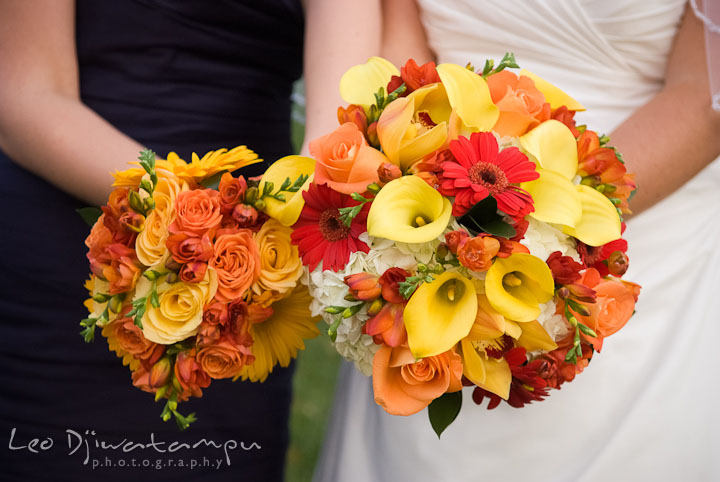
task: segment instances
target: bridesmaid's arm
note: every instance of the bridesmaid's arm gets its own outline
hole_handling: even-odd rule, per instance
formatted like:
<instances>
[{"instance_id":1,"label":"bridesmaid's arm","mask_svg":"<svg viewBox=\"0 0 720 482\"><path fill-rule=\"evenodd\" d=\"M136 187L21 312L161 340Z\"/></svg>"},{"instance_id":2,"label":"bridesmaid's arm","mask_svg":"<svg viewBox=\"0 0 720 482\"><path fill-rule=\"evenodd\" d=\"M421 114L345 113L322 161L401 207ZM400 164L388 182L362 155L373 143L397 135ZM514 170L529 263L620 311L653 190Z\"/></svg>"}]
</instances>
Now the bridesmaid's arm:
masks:
<instances>
[{"instance_id":1,"label":"bridesmaid's arm","mask_svg":"<svg viewBox=\"0 0 720 482\"><path fill-rule=\"evenodd\" d=\"M381 23L381 9L379 0L304 0L306 22L305 29L304 73L306 93L306 130L303 153L307 153L307 145L309 141L328 133L338 126L336 113L338 107L345 104L340 97L338 87L341 76L351 66L365 62L368 57L380 55Z\"/></svg>"},{"instance_id":2,"label":"bridesmaid's arm","mask_svg":"<svg viewBox=\"0 0 720 482\"><path fill-rule=\"evenodd\" d=\"M112 179L108 173L117 168L122 169L128 161L136 159L142 146L116 129L81 102L79 94L78 68L75 41L75 2L71 0L0 0L0 148L17 163L65 191L94 204L106 203Z\"/></svg>"},{"instance_id":3,"label":"bridesmaid's arm","mask_svg":"<svg viewBox=\"0 0 720 482\"><path fill-rule=\"evenodd\" d=\"M427 41L426 34L421 22L419 10L415 0L383 0L382 5L383 22L382 39L382 56L389 60L398 67L402 66L410 58L414 59L418 65L435 60L435 55L430 48Z\"/></svg>"},{"instance_id":4,"label":"bridesmaid's arm","mask_svg":"<svg viewBox=\"0 0 720 482\"><path fill-rule=\"evenodd\" d=\"M720 113L712 111L707 71L703 25L688 7L677 33L668 63L664 88L649 102L639 109L611 134L611 144L619 149L627 163L628 171L637 173L636 180L639 188L630 205L634 213L638 213L650 207L680 187L720 155Z\"/></svg>"}]
</instances>

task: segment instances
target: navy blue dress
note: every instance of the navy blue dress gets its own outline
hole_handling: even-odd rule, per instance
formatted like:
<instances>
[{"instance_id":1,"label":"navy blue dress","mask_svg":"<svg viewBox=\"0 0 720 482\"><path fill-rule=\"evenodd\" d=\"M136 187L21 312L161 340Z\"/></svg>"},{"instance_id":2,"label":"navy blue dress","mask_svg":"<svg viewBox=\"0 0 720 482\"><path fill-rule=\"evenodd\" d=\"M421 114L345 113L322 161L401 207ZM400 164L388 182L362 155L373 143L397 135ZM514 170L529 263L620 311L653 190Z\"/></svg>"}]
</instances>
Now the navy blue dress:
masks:
<instances>
[{"instance_id":1,"label":"navy blue dress","mask_svg":"<svg viewBox=\"0 0 720 482\"><path fill-rule=\"evenodd\" d=\"M83 280L89 275L83 242L89 230L74 211L83 204L15 164L0 151L0 202L3 225L0 249L0 481L136 481L191 480L282 481L287 443L292 368L276 370L264 384L215 381L202 398L181 404L181 413L196 412L200 419L184 432L158 418L163 405L131 385L130 372L110 350L99 333L94 343L86 345L79 334L79 320L85 317ZM117 128L164 157L171 149L187 160L191 153L245 144L269 162L290 153L290 97L292 84L301 74L304 19L299 0L195 0L77 0L77 42L82 100ZM257 176L267 165L253 165L241 172Z\"/></svg>"}]
</instances>

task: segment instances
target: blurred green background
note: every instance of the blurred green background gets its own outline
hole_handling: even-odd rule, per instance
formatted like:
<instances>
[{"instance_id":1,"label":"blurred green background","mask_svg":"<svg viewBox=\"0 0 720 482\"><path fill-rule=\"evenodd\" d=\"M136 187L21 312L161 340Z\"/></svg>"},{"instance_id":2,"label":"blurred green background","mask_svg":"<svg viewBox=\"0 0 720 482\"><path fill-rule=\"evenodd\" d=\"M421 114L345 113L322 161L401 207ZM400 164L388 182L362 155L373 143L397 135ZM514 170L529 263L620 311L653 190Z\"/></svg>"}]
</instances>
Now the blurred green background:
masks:
<instances>
[{"instance_id":1,"label":"blurred green background","mask_svg":"<svg viewBox=\"0 0 720 482\"><path fill-rule=\"evenodd\" d=\"M325 323L320 323L321 335L306 342L306 350L299 352L293 386L294 393L290 417L290 444L287 455L286 474L286 482L309 482L318 457L331 408L338 370L341 358L331 345L329 338L324 331ZM305 120L304 84L300 80L296 85L293 93L292 134L295 152L299 152L303 141Z\"/></svg>"}]
</instances>

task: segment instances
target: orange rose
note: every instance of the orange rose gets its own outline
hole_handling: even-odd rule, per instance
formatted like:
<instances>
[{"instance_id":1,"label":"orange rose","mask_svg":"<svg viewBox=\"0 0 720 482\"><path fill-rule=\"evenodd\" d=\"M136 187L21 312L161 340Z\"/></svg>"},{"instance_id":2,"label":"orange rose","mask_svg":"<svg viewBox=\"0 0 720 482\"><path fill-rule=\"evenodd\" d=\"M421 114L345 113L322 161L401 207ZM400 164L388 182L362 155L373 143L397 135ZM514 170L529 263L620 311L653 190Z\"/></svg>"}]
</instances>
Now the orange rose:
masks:
<instances>
[{"instance_id":1,"label":"orange rose","mask_svg":"<svg viewBox=\"0 0 720 482\"><path fill-rule=\"evenodd\" d=\"M182 392L178 394L178 401L187 401L191 396L198 397L202 396L202 388L206 388L210 385L211 381L210 377L202 370L196 359L196 348L178 353L174 368L174 375Z\"/></svg>"},{"instance_id":2,"label":"orange rose","mask_svg":"<svg viewBox=\"0 0 720 482\"><path fill-rule=\"evenodd\" d=\"M597 334L600 341L604 338L613 334L622 328L633 314L640 287L635 284L613 279L602 279L594 268L589 268L584 272L582 277L578 283L585 285L593 289L596 294L596 303L583 303L591 311L589 316L578 315L579 321L594 330ZM600 352L601 342L599 344L593 343L596 349ZM595 340L588 337L591 341Z\"/></svg>"},{"instance_id":3,"label":"orange rose","mask_svg":"<svg viewBox=\"0 0 720 482\"><path fill-rule=\"evenodd\" d=\"M194 234L200 236L205 233L210 229L219 227L222 220L220 201L220 195L217 191L210 189L196 189L198 190L185 191L178 194L175 201L176 218L169 228L170 232L174 233L185 232Z\"/></svg>"},{"instance_id":4,"label":"orange rose","mask_svg":"<svg viewBox=\"0 0 720 482\"><path fill-rule=\"evenodd\" d=\"M133 319L123 317L115 320L105 325L102 330L103 336L107 339L110 350L115 352L117 356L123 359L123 365L129 365L131 369L136 369L141 363L150 366L156 362L165 353L165 347L147 340L144 336L141 329L135 325Z\"/></svg>"},{"instance_id":5,"label":"orange rose","mask_svg":"<svg viewBox=\"0 0 720 482\"><path fill-rule=\"evenodd\" d=\"M200 349L197 354L197 361L208 376L215 379L229 378L239 374L240 370L247 364L253 363L254 359L249 348L242 345L236 345L226 340L221 340L220 342Z\"/></svg>"},{"instance_id":6,"label":"orange rose","mask_svg":"<svg viewBox=\"0 0 720 482\"><path fill-rule=\"evenodd\" d=\"M533 80L525 76L518 76L510 71L504 70L486 78L493 102L500 110L500 116L493 130L502 136L521 136L542 122L549 119L551 115L551 108L549 103L545 102L545 96L536 88Z\"/></svg>"},{"instance_id":7,"label":"orange rose","mask_svg":"<svg viewBox=\"0 0 720 482\"><path fill-rule=\"evenodd\" d=\"M106 249L112 242L113 236L109 229L104 225L104 213L93 226L90 233L86 239L85 244L89 249L87 256L90 263L91 271L96 275L104 278L103 271L111 263L111 258Z\"/></svg>"},{"instance_id":8,"label":"orange rose","mask_svg":"<svg viewBox=\"0 0 720 482\"><path fill-rule=\"evenodd\" d=\"M110 258L110 266L103 268L103 277L110 283L109 290L109 294L113 295L130 291L134 288L140 275L140 270L138 266L134 250L128 248L121 244L118 243L107 246L106 251Z\"/></svg>"},{"instance_id":9,"label":"orange rose","mask_svg":"<svg viewBox=\"0 0 720 482\"><path fill-rule=\"evenodd\" d=\"M316 161L314 179L317 184L326 184L336 191L347 194L355 192L364 193L368 185L379 181L377 170L388 159L379 151L367 145L364 136L355 123L347 122L331 133L310 142L309 147L311 155Z\"/></svg>"},{"instance_id":10,"label":"orange rose","mask_svg":"<svg viewBox=\"0 0 720 482\"><path fill-rule=\"evenodd\" d=\"M376 402L392 415L410 415L418 412L427 406L436 398L447 392L456 392L462 388L461 380L463 369L461 357L452 350L416 361L410 350L405 346L393 348L383 345L376 354L373 361L373 386Z\"/></svg>"},{"instance_id":11,"label":"orange rose","mask_svg":"<svg viewBox=\"0 0 720 482\"><path fill-rule=\"evenodd\" d=\"M216 295L218 301L229 302L241 297L260 276L260 257L257 245L250 230L246 229L220 231L215 243L213 256L208 263L217 271L218 281L218 287Z\"/></svg>"},{"instance_id":12,"label":"orange rose","mask_svg":"<svg viewBox=\"0 0 720 482\"><path fill-rule=\"evenodd\" d=\"M457 250L458 259L462 265L471 270L480 272L489 270L492 265L492 260L498 253L500 248L500 244L496 238L489 236L478 236L471 238L465 238L461 240Z\"/></svg>"},{"instance_id":13,"label":"orange rose","mask_svg":"<svg viewBox=\"0 0 720 482\"><path fill-rule=\"evenodd\" d=\"M222 176L218 188L220 196L220 200L222 211L225 213L231 213L235 206L244 199L245 192L247 189L247 182L243 176L239 176L238 178L234 178L231 174L226 172Z\"/></svg>"}]
</instances>

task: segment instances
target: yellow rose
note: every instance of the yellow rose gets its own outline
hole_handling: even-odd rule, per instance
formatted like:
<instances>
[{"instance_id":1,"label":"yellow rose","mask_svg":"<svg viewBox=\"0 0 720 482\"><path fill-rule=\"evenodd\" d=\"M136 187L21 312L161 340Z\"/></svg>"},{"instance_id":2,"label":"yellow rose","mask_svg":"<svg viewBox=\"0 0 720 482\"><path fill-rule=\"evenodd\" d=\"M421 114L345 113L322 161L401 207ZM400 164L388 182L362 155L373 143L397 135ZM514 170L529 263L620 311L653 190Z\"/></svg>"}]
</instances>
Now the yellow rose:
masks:
<instances>
[{"instance_id":1,"label":"yellow rose","mask_svg":"<svg viewBox=\"0 0 720 482\"><path fill-rule=\"evenodd\" d=\"M292 229L273 219L269 219L254 236L259 249L261 270L258 279L252 287L253 297L264 304L269 304L281 298L295 287L300 276L303 268L297 247L291 244L291 237Z\"/></svg>"},{"instance_id":2,"label":"yellow rose","mask_svg":"<svg viewBox=\"0 0 720 482\"><path fill-rule=\"evenodd\" d=\"M166 245L168 234L168 227L175 218L175 210L174 205L177 194L188 189L188 185L179 180L173 173L162 172L153 195L155 206L146 219L143 231L138 234L135 245L137 256L140 262L149 267L154 268L163 266L169 255Z\"/></svg>"},{"instance_id":3,"label":"yellow rose","mask_svg":"<svg viewBox=\"0 0 720 482\"><path fill-rule=\"evenodd\" d=\"M144 337L153 342L166 345L181 341L196 334L203 317L203 307L211 301L217 290L217 276L214 269L208 268L204 279L198 283L190 283L178 282L170 284L163 282L158 283L159 307L155 308L148 302L146 312L142 319ZM138 282L134 299L138 299L149 295L153 284L143 276Z\"/></svg>"}]
</instances>

